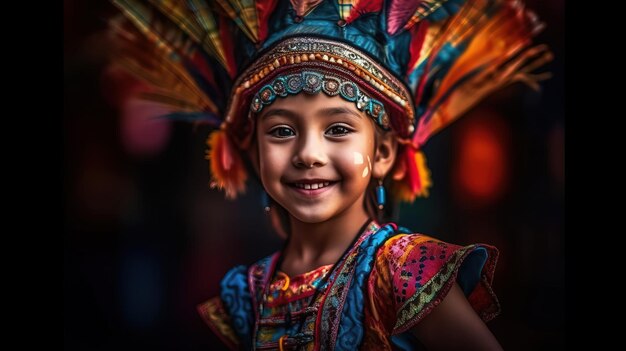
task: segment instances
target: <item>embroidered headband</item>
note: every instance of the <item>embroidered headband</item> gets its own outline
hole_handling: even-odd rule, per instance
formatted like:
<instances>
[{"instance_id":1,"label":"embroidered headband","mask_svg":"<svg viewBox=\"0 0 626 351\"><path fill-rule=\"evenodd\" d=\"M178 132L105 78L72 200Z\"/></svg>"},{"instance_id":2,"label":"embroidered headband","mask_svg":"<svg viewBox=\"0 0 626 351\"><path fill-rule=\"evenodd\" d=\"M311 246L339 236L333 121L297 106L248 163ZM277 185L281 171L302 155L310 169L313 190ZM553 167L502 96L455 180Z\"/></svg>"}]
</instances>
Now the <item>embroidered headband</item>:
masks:
<instances>
[{"instance_id":1,"label":"embroidered headband","mask_svg":"<svg viewBox=\"0 0 626 351\"><path fill-rule=\"evenodd\" d=\"M302 71L302 72L285 76L280 76L274 79L271 83L264 86L259 91L254 97L249 109L255 113L260 112L264 106L269 105L278 97L285 97L289 95L296 95L302 92L310 94L314 94L322 92L329 96L340 96L347 101L355 103L357 109L365 113L369 116L373 118L375 122L385 130L389 130L389 119L381 102L370 97L359 89L355 83L349 80L344 80L340 77L313 71Z\"/></svg>"}]
</instances>

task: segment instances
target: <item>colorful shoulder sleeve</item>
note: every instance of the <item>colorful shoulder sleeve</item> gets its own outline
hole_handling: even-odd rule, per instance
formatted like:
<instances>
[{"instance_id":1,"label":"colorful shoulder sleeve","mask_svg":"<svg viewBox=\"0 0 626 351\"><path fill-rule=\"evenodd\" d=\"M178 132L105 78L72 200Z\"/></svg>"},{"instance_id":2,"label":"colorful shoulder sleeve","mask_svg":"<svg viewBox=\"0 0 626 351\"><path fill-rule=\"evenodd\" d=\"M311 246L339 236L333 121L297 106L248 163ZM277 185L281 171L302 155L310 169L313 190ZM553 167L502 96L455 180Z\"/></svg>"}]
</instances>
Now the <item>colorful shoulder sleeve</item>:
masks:
<instances>
[{"instance_id":1,"label":"colorful shoulder sleeve","mask_svg":"<svg viewBox=\"0 0 626 351\"><path fill-rule=\"evenodd\" d=\"M488 245L480 244L461 246L446 243L421 234L401 234L391 238L378 250L375 264L369 282L374 312L392 335L400 334L412 328L427 315L444 299L452 285L457 282L465 294L473 308L485 322L493 318L500 312L499 303L491 288L498 252L496 248Z\"/></svg>"},{"instance_id":2,"label":"colorful shoulder sleeve","mask_svg":"<svg viewBox=\"0 0 626 351\"><path fill-rule=\"evenodd\" d=\"M232 350L237 350L239 347L239 342L235 333L232 327L232 322L231 318L228 314L223 305L220 297L216 296L198 305L197 308L199 313L203 319L217 336Z\"/></svg>"},{"instance_id":3,"label":"colorful shoulder sleeve","mask_svg":"<svg viewBox=\"0 0 626 351\"><path fill-rule=\"evenodd\" d=\"M251 297L248 286L247 279L247 268L244 266L237 266L232 269L225 275L220 284L220 296L208 300L197 307L200 314L204 320L214 332L230 349L235 350L243 348L247 348L251 333L253 321Z\"/></svg>"}]
</instances>

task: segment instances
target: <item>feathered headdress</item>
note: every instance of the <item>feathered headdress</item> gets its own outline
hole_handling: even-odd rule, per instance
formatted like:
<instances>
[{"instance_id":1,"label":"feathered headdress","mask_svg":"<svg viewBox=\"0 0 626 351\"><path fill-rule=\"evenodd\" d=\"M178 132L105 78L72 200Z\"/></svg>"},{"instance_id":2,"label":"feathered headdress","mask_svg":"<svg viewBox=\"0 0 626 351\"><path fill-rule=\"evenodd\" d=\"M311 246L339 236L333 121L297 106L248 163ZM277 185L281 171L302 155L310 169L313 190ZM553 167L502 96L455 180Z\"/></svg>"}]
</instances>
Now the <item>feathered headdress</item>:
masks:
<instances>
[{"instance_id":1,"label":"feathered headdress","mask_svg":"<svg viewBox=\"0 0 626 351\"><path fill-rule=\"evenodd\" d=\"M116 62L149 84L150 91L142 93L142 98L167 106L171 117L209 124L217 129L208 137L210 164L214 185L225 190L227 197L232 198L245 190L246 172L237 149L247 149L254 127L254 115L279 97L307 92L341 96L373 119L382 129L395 131L401 146L393 173L395 196L406 201L413 201L415 197L427 195L430 177L421 148L432 135L449 124L490 93L515 81L520 81L535 87L542 76L530 73L551 58L546 46L531 47L531 38L543 27L521 1L507 0L289 0L218 0L210 2L202 0L112 0L124 15L110 21L123 53L116 55Z\"/></svg>"}]
</instances>

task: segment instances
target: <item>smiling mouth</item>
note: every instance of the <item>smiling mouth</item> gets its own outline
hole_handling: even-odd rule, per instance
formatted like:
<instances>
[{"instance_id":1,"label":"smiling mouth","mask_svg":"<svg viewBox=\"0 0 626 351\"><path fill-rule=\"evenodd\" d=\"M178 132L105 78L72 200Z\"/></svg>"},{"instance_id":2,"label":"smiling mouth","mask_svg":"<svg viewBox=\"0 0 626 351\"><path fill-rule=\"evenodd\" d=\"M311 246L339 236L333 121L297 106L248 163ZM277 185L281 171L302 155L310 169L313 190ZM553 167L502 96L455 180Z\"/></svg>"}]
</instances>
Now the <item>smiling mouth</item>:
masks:
<instances>
[{"instance_id":1,"label":"smiling mouth","mask_svg":"<svg viewBox=\"0 0 626 351\"><path fill-rule=\"evenodd\" d=\"M308 190L314 190L323 188L328 186L333 182L325 181L327 182L311 183L312 184L306 183L293 183L292 185L297 188Z\"/></svg>"},{"instance_id":2,"label":"smiling mouth","mask_svg":"<svg viewBox=\"0 0 626 351\"><path fill-rule=\"evenodd\" d=\"M313 182L299 182L289 183L289 186L295 190L299 193L306 195L314 195L321 194L330 188L339 181L330 181L320 180Z\"/></svg>"}]
</instances>

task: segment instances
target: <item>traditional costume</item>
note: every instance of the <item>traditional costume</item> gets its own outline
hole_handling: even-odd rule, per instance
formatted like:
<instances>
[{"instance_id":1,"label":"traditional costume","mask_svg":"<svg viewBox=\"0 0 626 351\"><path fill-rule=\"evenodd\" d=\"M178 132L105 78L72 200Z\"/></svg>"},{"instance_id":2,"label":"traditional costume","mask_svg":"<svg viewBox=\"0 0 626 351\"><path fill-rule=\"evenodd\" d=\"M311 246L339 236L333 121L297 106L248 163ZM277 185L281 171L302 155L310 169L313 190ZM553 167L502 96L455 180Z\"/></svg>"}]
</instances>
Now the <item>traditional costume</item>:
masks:
<instances>
[{"instance_id":1,"label":"traditional costume","mask_svg":"<svg viewBox=\"0 0 626 351\"><path fill-rule=\"evenodd\" d=\"M519 0L305 0L129 1L113 0L124 15L111 22L120 44L116 62L148 84L140 96L170 110L169 117L215 126L208 139L212 184L231 198L244 191L248 172L239 151L249 147L254 134L256 115L277 99L301 93L334 95L352 103L382 129L394 132L400 145L397 160L385 184L397 200L412 201L418 196L427 196L431 180L421 148L434 133L441 130L494 90L520 80L535 88L544 76L531 72L551 58L546 46L531 47L531 38L543 27ZM338 262L291 278L276 269L281 256L280 251L248 267L235 267L222 279L220 296L199 306L201 314L217 334L232 348L259 349L412 349L419 343L407 332L441 302L454 282L458 282L474 308L485 321L495 316L500 308L490 287L497 256L496 249L487 245L455 246L399 227L393 223L382 224L372 220L355 236L355 240Z\"/></svg>"}]
</instances>

